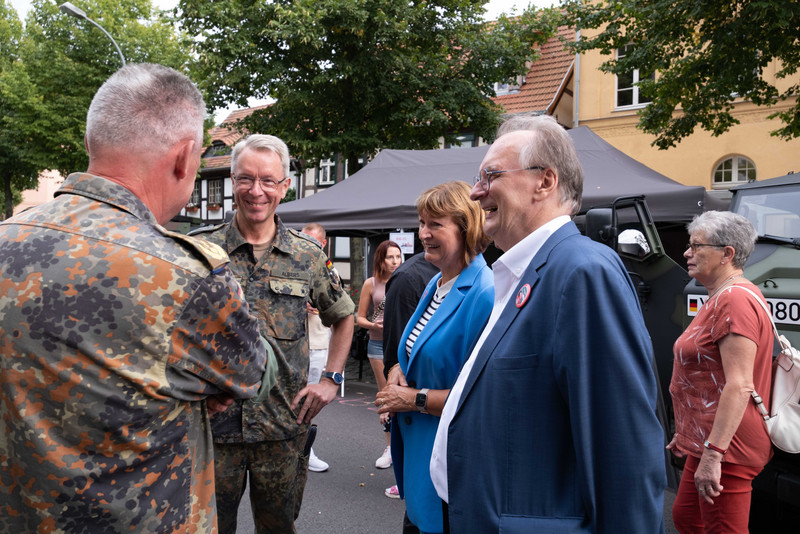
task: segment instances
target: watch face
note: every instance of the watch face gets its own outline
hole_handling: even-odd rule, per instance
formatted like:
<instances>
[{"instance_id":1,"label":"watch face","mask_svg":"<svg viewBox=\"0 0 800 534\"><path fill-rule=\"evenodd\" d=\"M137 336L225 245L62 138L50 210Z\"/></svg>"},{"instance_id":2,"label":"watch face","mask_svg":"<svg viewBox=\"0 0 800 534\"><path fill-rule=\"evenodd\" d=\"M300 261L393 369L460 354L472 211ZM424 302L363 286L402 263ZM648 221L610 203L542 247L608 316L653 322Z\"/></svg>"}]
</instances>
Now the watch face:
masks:
<instances>
[{"instance_id":1,"label":"watch face","mask_svg":"<svg viewBox=\"0 0 800 534\"><path fill-rule=\"evenodd\" d=\"M416 396L415 401L415 405L418 407L425 407L427 399L427 395L420 393L419 392Z\"/></svg>"},{"instance_id":2,"label":"watch face","mask_svg":"<svg viewBox=\"0 0 800 534\"><path fill-rule=\"evenodd\" d=\"M340 373L332 372L325 372L324 376L333 380L335 384L340 385L343 381L343 377Z\"/></svg>"}]
</instances>

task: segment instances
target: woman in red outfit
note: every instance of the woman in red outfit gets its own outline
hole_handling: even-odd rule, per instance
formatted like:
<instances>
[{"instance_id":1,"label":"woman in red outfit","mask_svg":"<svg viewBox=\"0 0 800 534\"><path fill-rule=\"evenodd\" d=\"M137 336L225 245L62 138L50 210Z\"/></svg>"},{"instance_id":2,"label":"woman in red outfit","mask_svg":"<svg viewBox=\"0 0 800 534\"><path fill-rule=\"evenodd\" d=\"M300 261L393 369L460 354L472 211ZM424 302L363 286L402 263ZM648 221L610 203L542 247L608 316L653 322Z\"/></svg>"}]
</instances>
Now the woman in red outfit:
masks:
<instances>
[{"instance_id":1,"label":"woman in red outfit","mask_svg":"<svg viewBox=\"0 0 800 534\"><path fill-rule=\"evenodd\" d=\"M755 296L740 288L747 288L763 300L760 290L743 276L743 266L753 249L757 235L751 223L744 217L728 212L709 211L697 217L688 226L690 241L685 254L689 274L707 289L709 296L689 326L674 344L674 365L670 390L675 410L676 432L668 447L675 456L687 458L673 510L674 524L681 534L747 533L752 481L771 457L772 449L765 425L749 395L755 389L765 400L770 397L773 339L771 323Z\"/></svg>"}]
</instances>

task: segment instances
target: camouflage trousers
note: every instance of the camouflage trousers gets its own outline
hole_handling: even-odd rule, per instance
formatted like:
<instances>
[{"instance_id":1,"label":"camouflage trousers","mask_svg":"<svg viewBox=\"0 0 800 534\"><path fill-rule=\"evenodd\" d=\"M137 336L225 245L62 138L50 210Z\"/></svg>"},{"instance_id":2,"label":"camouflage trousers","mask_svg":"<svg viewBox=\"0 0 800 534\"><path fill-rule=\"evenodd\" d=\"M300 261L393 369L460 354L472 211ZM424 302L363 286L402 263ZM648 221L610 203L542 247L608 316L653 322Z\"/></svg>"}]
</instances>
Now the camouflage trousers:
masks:
<instances>
[{"instance_id":1,"label":"camouflage trousers","mask_svg":"<svg viewBox=\"0 0 800 534\"><path fill-rule=\"evenodd\" d=\"M302 454L307 434L303 433L289 440L251 443L214 444L215 462L216 500L220 534L236 534L239 504L244 492L249 472L249 489L252 512L257 534L280 533L295 533L294 521L299 515L303 493L307 478L308 456Z\"/></svg>"}]
</instances>

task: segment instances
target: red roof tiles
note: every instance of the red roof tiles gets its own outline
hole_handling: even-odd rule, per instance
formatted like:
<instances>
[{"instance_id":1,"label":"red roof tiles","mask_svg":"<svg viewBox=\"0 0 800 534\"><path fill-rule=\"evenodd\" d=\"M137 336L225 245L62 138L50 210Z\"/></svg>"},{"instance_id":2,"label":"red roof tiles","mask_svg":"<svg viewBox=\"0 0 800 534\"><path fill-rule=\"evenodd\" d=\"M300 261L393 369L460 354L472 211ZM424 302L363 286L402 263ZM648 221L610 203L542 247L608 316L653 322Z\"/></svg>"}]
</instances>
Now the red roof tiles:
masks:
<instances>
[{"instance_id":1,"label":"red roof tiles","mask_svg":"<svg viewBox=\"0 0 800 534\"><path fill-rule=\"evenodd\" d=\"M232 147L247 133L239 130L235 125L237 121L248 116L257 110L267 108L269 105L256 106L233 111L219 125L212 128L210 132L212 145L216 142L221 142L227 146ZM230 167L230 155L203 157L204 169L211 169L226 168Z\"/></svg>"},{"instance_id":2,"label":"red roof tiles","mask_svg":"<svg viewBox=\"0 0 800 534\"><path fill-rule=\"evenodd\" d=\"M557 36L550 39L540 47L540 58L533 63L524 83L516 93L496 96L493 100L504 108L506 113L518 113L528 111L549 111L559 93L563 89L562 85L571 73L574 59L574 55L565 49ZM567 26L560 26L558 35L569 40L574 40L575 30Z\"/></svg>"}]
</instances>

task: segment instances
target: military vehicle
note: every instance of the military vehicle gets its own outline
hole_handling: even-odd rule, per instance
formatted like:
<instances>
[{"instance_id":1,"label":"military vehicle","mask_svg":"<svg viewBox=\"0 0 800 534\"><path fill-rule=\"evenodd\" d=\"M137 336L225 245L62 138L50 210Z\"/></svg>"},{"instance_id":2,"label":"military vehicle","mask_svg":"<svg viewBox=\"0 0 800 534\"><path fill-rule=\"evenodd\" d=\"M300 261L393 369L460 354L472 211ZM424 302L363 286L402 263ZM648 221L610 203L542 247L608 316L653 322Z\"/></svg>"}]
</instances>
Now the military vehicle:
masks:
<instances>
[{"instance_id":1,"label":"military vehicle","mask_svg":"<svg viewBox=\"0 0 800 534\"><path fill-rule=\"evenodd\" d=\"M588 236L617 250L637 289L645 321L653 341L656 371L659 383L659 415L665 427L665 439L671 438L674 428L674 418L668 389L672 370L672 345L707 298L706 290L687 275L678 242L686 243L689 237L684 228L677 232L675 227L660 231L653 221L644 197L618 198L611 207L588 210L585 220L585 231ZM744 270L745 276L760 288L767 300L778 328L795 347L800 347L800 174L786 176L744 184L731 189L730 210L748 218L756 228L759 238ZM792 455L776 449L774 457L754 482L750 526L751 533L797 533L800 528L800 454ZM683 461L666 454L669 487L676 490ZM672 251L661 240L667 234Z\"/></svg>"}]
</instances>

